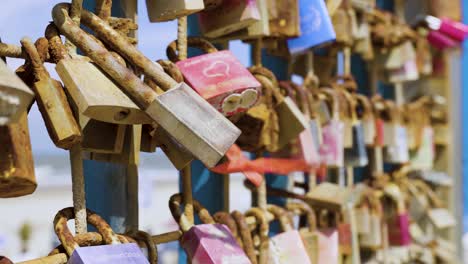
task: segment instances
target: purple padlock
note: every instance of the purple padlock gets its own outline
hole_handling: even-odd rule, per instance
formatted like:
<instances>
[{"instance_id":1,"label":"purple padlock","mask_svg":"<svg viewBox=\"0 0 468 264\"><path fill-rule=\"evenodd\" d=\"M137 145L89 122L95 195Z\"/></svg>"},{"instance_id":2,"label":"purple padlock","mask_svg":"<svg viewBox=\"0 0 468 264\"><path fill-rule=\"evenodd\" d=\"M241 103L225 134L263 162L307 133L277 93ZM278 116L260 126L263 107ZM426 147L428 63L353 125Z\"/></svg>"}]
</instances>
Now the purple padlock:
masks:
<instances>
[{"instance_id":1,"label":"purple padlock","mask_svg":"<svg viewBox=\"0 0 468 264\"><path fill-rule=\"evenodd\" d=\"M88 247L80 247L76 248L67 264L85 264L89 263L98 264L116 263L129 264L149 264L148 260L147 260L138 246L134 243L127 243L129 244L111 245L107 245Z\"/></svg>"},{"instance_id":2,"label":"purple padlock","mask_svg":"<svg viewBox=\"0 0 468 264\"><path fill-rule=\"evenodd\" d=\"M149 262L143 254L139 247L133 243L121 244L120 240L116 233L114 233L109 225L98 215L87 209L87 220L89 224L94 226L102 236L103 241L105 245L88 247L80 247L73 237L73 236L68 228L67 223L69 220L74 218L74 209L70 207L58 212L54 219L54 229L67 254L70 258L67 264L90 264L111 263L134 264L149 264Z\"/></svg>"},{"instance_id":3,"label":"purple padlock","mask_svg":"<svg viewBox=\"0 0 468 264\"><path fill-rule=\"evenodd\" d=\"M176 222L178 222L183 234L180 241L181 246L185 251L192 264L212 264L225 263L250 264L251 262L242 249L237 243L230 230L224 225L220 224L216 224L214 220L206 209L197 201L193 200L193 208L204 224L198 225L194 225L188 221L186 214L180 212L180 207L182 199L181 194L176 194L170 197L169 205L170 210Z\"/></svg>"}]
</instances>

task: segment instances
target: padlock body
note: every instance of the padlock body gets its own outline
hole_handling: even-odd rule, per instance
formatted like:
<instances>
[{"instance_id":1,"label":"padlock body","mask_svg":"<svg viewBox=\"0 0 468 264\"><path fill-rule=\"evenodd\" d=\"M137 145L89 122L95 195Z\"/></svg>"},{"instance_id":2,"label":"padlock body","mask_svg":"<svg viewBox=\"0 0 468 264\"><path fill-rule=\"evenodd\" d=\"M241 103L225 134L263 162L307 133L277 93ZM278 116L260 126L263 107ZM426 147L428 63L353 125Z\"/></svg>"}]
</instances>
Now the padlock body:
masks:
<instances>
[{"instance_id":1,"label":"padlock body","mask_svg":"<svg viewBox=\"0 0 468 264\"><path fill-rule=\"evenodd\" d=\"M364 135L364 128L361 123L356 123L358 124L353 125L351 129L352 137L352 144L351 148L345 148L344 153L344 162L346 166L359 167L365 167L368 163L368 159Z\"/></svg>"},{"instance_id":2,"label":"padlock body","mask_svg":"<svg viewBox=\"0 0 468 264\"><path fill-rule=\"evenodd\" d=\"M150 264L140 249L135 243L127 243L129 244L110 245L106 245L87 247L80 247L75 250L69 260L67 264L98 264L111 263L134 264Z\"/></svg>"},{"instance_id":3,"label":"padlock body","mask_svg":"<svg viewBox=\"0 0 468 264\"><path fill-rule=\"evenodd\" d=\"M204 4L203 0L146 0L148 15L151 22L156 22L169 21L181 17L187 16L193 13L196 13L204 8Z\"/></svg>"},{"instance_id":4,"label":"padlock body","mask_svg":"<svg viewBox=\"0 0 468 264\"><path fill-rule=\"evenodd\" d=\"M339 264L339 244L338 231L333 228L327 228L319 230L318 235L319 250L318 259L318 264Z\"/></svg>"},{"instance_id":5,"label":"padlock body","mask_svg":"<svg viewBox=\"0 0 468 264\"><path fill-rule=\"evenodd\" d=\"M159 95L146 110L146 113L171 135L174 139L208 167L214 167L240 135L241 131L237 128L187 85L185 83L181 83L163 94Z\"/></svg>"},{"instance_id":6,"label":"padlock body","mask_svg":"<svg viewBox=\"0 0 468 264\"><path fill-rule=\"evenodd\" d=\"M409 231L409 217L408 213L404 213L392 216L387 222L388 228L388 233L389 241L390 245L399 246L406 246L411 243L411 239Z\"/></svg>"},{"instance_id":7,"label":"padlock body","mask_svg":"<svg viewBox=\"0 0 468 264\"><path fill-rule=\"evenodd\" d=\"M184 249L193 264L206 264L229 263L250 264L250 261L236 241L229 229L225 225L219 224L203 224L194 226L183 235L181 239L181 245Z\"/></svg>"},{"instance_id":8,"label":"padlock body","mask_svg":"<svg viewBox=\"0 0 468 264\"><path fill-rule=\"evenodd\" d=\"M200 12L198 16L199 20L200 28L204 36L211 38L217 38L246 28L256 22L260 20L260 13L258 9L256 0L226 0L221 3L222 4L214 9Z\"/></svg>"},{"instance_id":9,"label":"padlock body","mask_svg":"<svg viewBox=\"0 0 468 264\"><path fill-rule=\"evenodd\" d=\"M275 111L277 112L279 121L279 126L280 132L278 142L278 149L282 148L292 140L294 139L309 126L308 121L300 110L294 102L290 97L286 97L283 101L275 107Z\"/></svg>"},{"instance_id":10,"label":"padlock body","mask_svg":"<svg viewBox=\"0 0 468 264\"><path fill-rule=\"evenodd\" d=\"M344 130L344 123L333 119L322 128L323 142L320 148L320 154L322 158L322 162L328 166L341 167L344 165L344 140L343 136Z\"/></svg>"},{"instance_id":11,"label":"padlock body","mask_svg":"<svg viewBox=\"0 0 468 264\"><path fill-rule=\"evenodd\" d=\"M13 72L7 67L3 60L0 59L0 125L6 125L10 123L18 122L22 116L22 115L30 105L34 97L33 93L25 83Z\"/></svg>"},{"instance_id":12,"label":"padlock body","mask_svg":"<svg viewBox=\"0 0 468 264\"><path fill-rule=\"evenodd\" d=\"M317 232L315 232L305 229L299 231L303 242L311 263L317 263L318 259L319 251L319 238Z\"/></svg>"},{"instance_id":13,"label":"padlock body","mask_svg":"<svg viewBox=\"0 0 468 264\"><path fill-rule=\"evenodd\" d=\"M305 247L301 237L297 230L290 231L284 232L274 236L270 240L269 259L268 263L280 264L293 263L302 263L306 264L311 263Z\"/></svg>"},{"instance_id":14,"label":"padlock body","mask_svg":"<svg viewBox=\"0 0 468 264\"><path fill-rule=\"evenodd\" d=\"M325 2L320 0L299 0L300 24L301 35L297 38L291 39L288 40L288 48L291 53L298 53L327 42L333 41L336 37L335 32L328 13Z\"/></svg>"},{"instance_id":15,"label":"padlock body","mask_svg":"<svg viewBox=\"0 0 468 264\"><path fill-rule=\"evenodd\" d=\"M176 63L183 75L187 83L199 94L219 111L227 116L245 111L254 105L259 98L261 85L230 51L226 50L202 55L187 59Z\"/></svg>"},{"instance_id":16,"label":"padlock body","mask_svg":"<svg viewBox=\"0 0 468 264\"><path fill-rule=\"evenodd\" d=\"M23 113L18 122L16 123L5 126L0 126L0 144L1 148L0 155L0 198L6 198L24 196L32 193L35 191L37 184L34 172L34 164L31 147L28 125L27 114Z\"/></svg>"}]
</instances>

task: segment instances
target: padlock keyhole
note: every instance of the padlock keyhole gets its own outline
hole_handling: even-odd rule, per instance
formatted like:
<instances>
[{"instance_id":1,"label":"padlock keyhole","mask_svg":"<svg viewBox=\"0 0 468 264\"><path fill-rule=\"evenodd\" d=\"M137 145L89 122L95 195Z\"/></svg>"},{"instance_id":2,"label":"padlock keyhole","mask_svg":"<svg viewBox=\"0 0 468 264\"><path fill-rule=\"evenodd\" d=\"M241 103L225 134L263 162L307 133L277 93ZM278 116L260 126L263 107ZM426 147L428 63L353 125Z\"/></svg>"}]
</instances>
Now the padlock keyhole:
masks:
<instances>
[{"instance_id":1,"label":"padlock keyhole","mask_svg":"<svg viewBox=\"0 0 468 264\"><path fill-rule=\"evenodd\" d=\"M121 121L125 119L130 115L130 111L129 109L125 109L120 111L115 114L114 119L117 121Z\"/></svg>"}]
</instances>

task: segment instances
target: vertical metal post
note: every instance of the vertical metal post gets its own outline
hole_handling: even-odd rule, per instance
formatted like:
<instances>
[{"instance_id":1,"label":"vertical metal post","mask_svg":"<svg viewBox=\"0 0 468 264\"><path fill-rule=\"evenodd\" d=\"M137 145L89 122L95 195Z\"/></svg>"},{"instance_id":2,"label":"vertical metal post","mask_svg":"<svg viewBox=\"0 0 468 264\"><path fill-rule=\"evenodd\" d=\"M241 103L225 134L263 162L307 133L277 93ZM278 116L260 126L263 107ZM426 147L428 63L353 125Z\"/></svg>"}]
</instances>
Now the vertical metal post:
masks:
<instances>
[{"instance_id":1,"label":"vertical metal post","mask_svg":"<svg viewBox=\"0 0 468 264\"><path fill-rule=\"evenodd\" d=\"M468 117L466 114L468 110L468 92L465 90L468 85L468 42L464 41L462 48L462 53L461 74L462 78L461 101L452 103L458 104L461 106L458 112L455 111L455 115L460 114L453 118L461 118L461 132L458 137L454 137L454 142L462 142L460 150L461 162L461 177L457 177L457 175L453 175L455 182L454 188L458 188L456 186L462 186L456 190L457 193L456 198L462 198L454 203L461 206L463 208L455 207L456 212L462 211L462 216L457 215L459 222L458 232L459 236L457 237L458 241L462 241L462 234L466 235L468 232L468 183L467 176L468 178L468 141L465 134L468 133ZM463 9L462 12L463 22L468 24L468 0L462 0L462 5ZM463 260L467 259L466 253L464 251L463 244L459 243L459 251L463 256ZM458 123L456 119L452 122Z\"/></svg>"},{"instance_id":2,"label":"vertical metal post","mask_svg":"<svg viewBox=\"0 0 468 264\"><path fill-rule=\"evenodd\" d=\"M138 169L136 165L126 165L95 161L91 160L84 160L84 169L86 192L87 207L101 215L111 226L115 232L122 233L129 230L138 228ZM113 0L112 15L118 17L130 16L126 10L132 4L134 5L133 10L136 10L136 0L125 1L125 9L123 4L124 0ZM83 7L88 10L94 11L96 0L84 0ZM132 134L133 140L139 140L139 136Z\"/></svg>"}]
</instances>

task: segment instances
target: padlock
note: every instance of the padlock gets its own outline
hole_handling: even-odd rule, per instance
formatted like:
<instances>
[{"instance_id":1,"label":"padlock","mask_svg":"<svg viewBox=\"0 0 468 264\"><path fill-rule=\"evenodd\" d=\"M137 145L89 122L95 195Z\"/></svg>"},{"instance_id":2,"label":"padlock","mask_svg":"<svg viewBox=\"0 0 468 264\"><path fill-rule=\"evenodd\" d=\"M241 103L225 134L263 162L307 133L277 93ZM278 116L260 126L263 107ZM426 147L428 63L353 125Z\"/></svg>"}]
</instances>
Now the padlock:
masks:
<instances>
[{"instance_id":1,"label":"padlock","mask_svg":"<svg viewBox=\"0 0 468 264\"><path fill-rule=\"evenodd\" d=\"M255 74L257 78L266 78L265 82L271 82L272 93L274 98L275 110L278 115L279 135L277 149L281 149L288 143L295 138L309 126L306 118L291 98L287 96L285 98L280 92L278 83L273 73L267 69L262 67L254 66L249 69Z\"/></svg>"},{"instance_id":2,"label":"padlock","mask_svg":"<svg viewBox=\"0 0 468 264\"><path fill-rule=\"evenodd\" d=\"M375 251L380 249L383 245L382 230L382 221L383 211L382 206L379 199L374 195L375 190L370 190L365 193L364 199L367 200L369 207L369 211L368 232L359 234L359 243L361 248L370 249ZM359 216L359 212L356 212L356 216Z\"/></svg>"},{"instance_id":3,"label":"padlock","mask_svg":"<svg viewBox=\"0 0 468 264\"><path fill-rule=\"evenodd\" d=\"M0 58L0 125L6 125L10 123L18 122L19 120L27 110L30 106L33 100L34 96L33 92L29 88L18 76L9 69L4 61Z\"/></svg>"},{"instance_id":4,"label":"padlock","mask_svg":"<svg viewBox=\"0 0 468 264\"><path fill-rule=\"evenodd\" d=\"M59 4L54 7L53 13L54 21L62 33L75 44L100 67L113 78L135 103L149 115L151 119L157 123L163 128L178 142L208 167L213 167L235 141L241 132L202 98L184 83L178 84L133 46L129 44L127 40L98 17L87 11L83 10L82 15L82 22L91 29L108 44L139 68L146 75L154 81L164 90L170 90L159 95L149 87L131 71L118 63L114 57L104 48L98 45L96 41L72 22L68 14L69 5Z\"/></svg>"},{"instance_id":5,"label":"padlock","mask_svg":"<svg viewBox=\"0 0 468 264\"><path fill-rule=\"evenodd\" d=\"M298 215L305 215L307 222L308 227L302 228L298 230L302 239L307 252L311 263L317 263L318 259L318 255L320 254L319 250L318 239L316 218L315 213L312 208L307 205L303 203L295 202L291 202L286 204L286 208L291 212Z\"/></svg>"},{"instance_id":6,"label":"padlock","mask_svg":"<svg viewBox=\"0 0 468 264\"><path fill-rule=\"evenodd\" d=\"M139 263L144 264L149 263L138 246L134 243L130 243L122 244L120 238L115 234L107 223L98 215L87 209L87 219L88 223L94 226L102 236L105 245L85 247L80 247L73 237L67 225L67 222L75 217L73 208L69 207L61 210L57 213L54 219L54 229L57 236L70 259L67 263L74 264L97 263L107 263L111 262L120 263Z\"/></svg>"},{"instance_id":7,"label":"padlock","mask_svg":"<svg viewBox=\"0 0 468 264\"><path fill-rule=\"evenodd\" d=\"M443 203L437 195L428 184L420 180L412 181L416 187L428 197L429 203L426 208L426 214L430 222L437 230L441 230L454 227L456 224L456 220L453 214L446 208L444 208Z\"/></svg>"},{"instance_id":8,"label":"padlock","mask_svg":"<svg viewBox=\"0 0 468 264\"><path fill-rule=\"evenodd\" d=\"M337 9L335 13L331 16L331 20L336 34L336 42L341 45L349 46L352 45L353 40L352 33L352 26L351 19L344 5L343 5L338 9Z\"/></svg>"},{"instance_id":9,"label":"padlock","mask_svg":"<svg viewBox=\"0 0 468 264\"><path fill-rule=\"evenodd\" d=\"M346 97L348 104L348 112L350 116L351 124L351 139L352 143L350 148L345 147L344 152L344 163L346 166L359 167L365 167L368 163L368 159L365 140L364 129L362 122L358 118L356 111L356 101L350 93L342 89L341 92Z\"/></svg>"},{"instance_id":10,"label":"padlock","mask_svg":"<svg viewBox=\"0 0 468 264\"><path fill-rule=\"evenodd\" d=\"M459 42L463 42L468 34L468 26L460 22L453 20L449 18L444 18L440 19L436 17L432 16L426 16L424 19L430 29L445 35Z\"/></svg>"},{"instance_id":11,"label":"padlock","mask_svg":"<svg viewBox=\"0 0 468 264\"><path fill-rule=\"evenodd\" d=\"M29 69L33 71L34 79L34 83L31 84L35 94L39 109L41 113L50 137L56 146L65 149L69 149L74 145L80 142L82 139L80 128L72 113L62 86L58 81L52 79L44 65L42 60L35 46L29 38L23 38L21 41L24 49L28 55ZM48 42L46 38L42 38L37 41L43 41Z\"/></svg>"},{"instance_id":12,"label":"padlock","mask_svg":"<svg viewBox=\"0 0 468 264\"><path fill-rule=\"evenodd\" d=\"M323 143L321 144L319 152L322 158L322 162L328 166L338 167L342 167L344 164L344 123L339 120L339 104L337 95L335 91L330 89L321 89L321 90L330 102L331 107L329 112L332 112L332 117L329 122L322 127Z\"/></svg>"},{"instance_id":13,"label":"padlock","mask_svg":"<svg viewBox=\"0 0 468 264\"><path fill-rule=\"evenodd\" d=\"M201 96L220 112L227 116L231 116L238 113L246 111L256 103L259 97L260 84L252 75L229 50L219 51L207 41L201 38L189 37L187 41L189 47L196 47L202 49L206 54L183 60L179 59L176 54L177 41L170 43L167 49L167 55L177 66L183 75L186 82Z\"/></svg>"},{"instance_id":14,"label":"padlock","mask_svg":"<svg viewBox=\"0 0 468 264\"><path fill-rule=\"evenodd\" d=\"M255 253L255 249L253 244L252 237L246 218L240 211L235 210L231 214L237 226L241 240L242 240L243 249L247 256L253 264L257 264L257 258ZM265 229L268 230L268 228Z\"/></svg>"},{"instance_id":15,"label":"padlock","mask_svg":"<svg viewBox=\"0 0 468 264\"><path fill-rule=\"evenodd\" d=\"M268 263L273 263L277 264L286 263L311 263L311 262L301 237L298 231L293 229L292 222L286 210L278 206L269 204L268 207L268 211L273 214L276 219L279 220L282 232L270 238L269 260Z\"/></svg>"},{"instance_id":16,"label":"padlock","mask_svg":"<svg viewBox=\"0 0 468 264\"><path fill-rule=\"evenodd\" d=\"M242 132L236 143L240 146L243 151L255 152L266 149L276 151L279 134L278 116L273 107L272 83L261 78L257 78L262 85L262 95L258 104L250 109L237 120L235 124Z\"/></svg>"},{"instance_id":17,"label":"padlock","mask_svg":"<svg viewBox=\"0 0 468 264\"><path fill-rule=\"evenodd\" d=\"M385 102L388 120L384 125L384 145L386 146L384 154L384 161L391 163L405 163L409 161L409 156L408 139L407 134L406 127L403 126L401 118L401 109L396 106L395 103L387 100Z\"/></svg>"},{"instance_id":18,"label":"padlock","mask_svg":"<svg viewBox=\"0 0 468 264\"><path fill-rule=\"evenodd\" d=\"M255 220L255 226L253 230L252 237L253 237L254 247L257 253L257 264L265 264L270 263L269 253L270 249L270 239L268 235L269 231L269 225L267 219L265 215L265 211L257 207L253 207L246 211L245 216L248 217L253 217Z\"/></svg>"},{"instance_id":19,"label":"padlock","mask_svg":"<svg viewBox=\"0 0 468 264\"><path fill-rule=\"evenodd\" d=\"M414 151L412 151L410 161L411 166L415 169L426 170L430 170L433 168L435 157L434 133L433 127L425 125L422 131L421 139L421 143L418 148Z\"/></svg>"},{"instance_id":20,"label":"padlock","mask_svg":"<svg viewBox=\"0 0 468 264\"><path fill-rule=\"evenodd\" d=\"M364 137L364 141L367 146L374 146L376 137L376 127L372 104L371 103L368 97L360 94L355 94L356 100L358 104L359 112L359 117L361 120L363 127Z\"/></svg>"},{"instance_id":21,"label":"padlock","mask_svg":"<svg viewBox=\"0 0 468 264\"><path fill-rule=\"evenodd\" d=\"M174 1L166 0L146 0L147 9L148 15L150 22L160 22L172 20L180 17L184 17L202 10L205 8L204 1L202 0L178 0Z\"/></svg>"},{"instance_id":22,"label":"padlock","mask_svg":"<svg viewBox=\"0 0 468 264\"><path fill-rule=\"evenodd\" d=\"M312 131L310 130L310 126L307 126L304 131L299 134L298 138L291 141L289 145L284 148L278 153L273 154L275 157L279 157L286 156L286 158L291 158L305 161L308 166L313 167L318 167L320 163L320 159L317 146L314 140ZM308 102L307 93L304 88L289 81L281 81L279 84L281 88L283 88L288 91L288 96L291 98L296 98L295 101L299 108L307 119L309 119L309 106Z\"/></svg>"},{"instance_id":23,"label":"padlock","mask_svg":"<svg viewBox=\"0 0 468 264\"><path fill-rule=\"evenodd\" d=\"M269 22L270 36L274 37L285 38L297 37L301 35L299 15L299 0L279 0L275 1L269 1L268 5L269 15Z\"/></svg>"},{"instance_id":24,"label":"padlock","mask_svg":"<svg viewBox=\"0 0 468 264\"><path fill-rule=\"evenodd\" d=\"M351 196L351 190L332 183L326 182L322 182L315 187L306 194L307 200L309 204L315 208L324 208L335 211L342 211L349 200Z\"/></svg>"},{"instance_id":25,"label":"padlock","mask_svg":"<svg viewBox=\"0 0 468 264\"><path fill-rule=\"evenodd\" d=\"M63 82L68 93L76 105L80 113L92 119L104 122L119 124L146 124L151 123L151 119L146 114L121 91L117 85L96 67L95 63L89 62L85 56L81 58L70 58L64 59L57 63L56 70L58 74Z\"/></svg>"},{"instance_id":26,"label":"padlock","mask_svg":"<svg viewBox=\"0 0 468 264\"><path fill-rule=\"evenodd\" d=\"M198 202L194 201L193 205L195 210L204 224L198 225L189 225L186 214L180 212L180 208L182 197L179 193L170 197L169 205L171 213L183 232L184 233L180 240L181 245L187 254L192 263L220 263L224 262L229 263L251 263L236 241L229 229L225 225L219 224L215 224L215 222L207 210L201 206Z\"/></svg>"},{"instance_id":27,"label":"padlock","mask_svg":"<svg viewBox=\"0 0 468 264\"><path fill-rule=\"evenodd\" d=\"M241 40L250 40L255 39L261 37L266 37L270 35L269 21L268 0L256 0L256 4L260 15L260 19L251 25L244 29L239 30L230 34L222 36L217 38L216 41L220 41L223 42L227 41L240 39Z\"/></svg>"},{"instance_id":28,"label":"padlock","mask_svg":"<svg viewBox=\"0 0 468 264\"><path fill-rule=\"evenodd\" d=\"M301 35L296 38L288 39L288 46L290 53L294 54L297 53L302 52L312 47L314 47L333 41L336 37L334 29L324 1L318 0L299 0L299 11L300 29Z\"/></svg>"},{"instance_id":29,"label":"padlock","mask_svg":"<svg viewBox=\"0 0 468 264\"><path fill-rule=\"evenodd\" d=\"M319 211L318 236L319 249L318 260L317 264L338 264L340 256L339 245L339 235L336 227L330 226L327 211L323 210Z\"/></svg>"},{"instance_id":30,"label":"padlock","mask_svg":"<svg viewBox=\"0 0 468 264\"><path fill-rule=\"evenodd\" d=\"M408 212L406 209L406 207L403 194L398 186L392 183L389 183L384 186L384 193L390 198L391 202L390 210L389 214L385 214L385 220L387 224L388 236L389 241L390 245L395 246L407 246L411 243L411 239L409 231L409 226L410 220Z\"/></svg>"},{"instance_id":31,"label":"padlock","mask_svg":"<svg viewBox=\"0 0 468 264\"><path fill-rule=\"evenodd\" d=\"M33 193L37 186L34 170L34 164L31 147L28 125L27 115L25 111L21 118L15 123L4 126L0 126L0 145L2 146L2 150L0 153L0 198L18 197Z\"/></svg>"},{"instance_id":32,"label":"padlock","mask_svg":"<svg viewBox=\"0 0 468 264\"><path fill-rule=\"evenodd\" d=\"M246 28L250 26L261 19L260 12L257 6L257 0L223 0L220 5L213 9L208 10L204 10L198 14L198 18L201 32L205 37L212 38L222 37L223 36Z\"/></svg>"}]
</instances>

